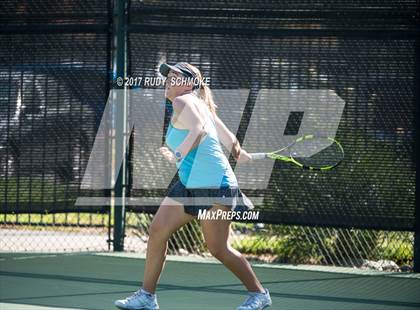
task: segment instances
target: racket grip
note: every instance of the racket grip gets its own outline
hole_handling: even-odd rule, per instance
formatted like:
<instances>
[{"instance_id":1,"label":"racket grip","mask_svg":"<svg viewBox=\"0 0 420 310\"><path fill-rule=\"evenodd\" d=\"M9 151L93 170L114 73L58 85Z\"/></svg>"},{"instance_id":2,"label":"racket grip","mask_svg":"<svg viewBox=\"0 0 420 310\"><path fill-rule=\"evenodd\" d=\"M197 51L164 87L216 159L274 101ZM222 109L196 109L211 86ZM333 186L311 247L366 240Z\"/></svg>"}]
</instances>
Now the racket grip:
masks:
<instances>
[{"instance_id":1,"label":"racket grip","mask_svg":"<svg viewBox=\"0 0 420 310\"><path fill-rule=\"evenodd\" d=\"M250 153L249 155L251 156L252 160L254 160L263 159L267 157L266 153Z\"/></svg>"}]
</instances>

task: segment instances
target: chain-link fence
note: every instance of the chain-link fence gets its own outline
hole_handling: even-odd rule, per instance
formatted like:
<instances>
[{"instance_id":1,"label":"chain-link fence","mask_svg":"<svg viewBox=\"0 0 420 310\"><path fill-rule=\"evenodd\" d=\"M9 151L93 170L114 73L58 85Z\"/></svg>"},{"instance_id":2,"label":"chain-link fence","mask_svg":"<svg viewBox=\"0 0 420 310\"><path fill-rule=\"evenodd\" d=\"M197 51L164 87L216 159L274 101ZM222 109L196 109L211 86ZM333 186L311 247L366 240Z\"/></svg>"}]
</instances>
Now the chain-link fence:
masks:
<instances>
[{"instance_id":1,"label":"chain-link fence","mask_svg":"<svg viewBox=\"0 0 420 310\"><path fill-rule=\"evenodd\" d=\"M337 135L346 152L345 163L329 174L300 171L285 165L275 165L266 190L243 189L247 195L264 198L259 223L234 223L231 232L231 244L252 259L268 262L316 264L409 270L413 264L415 220L416 158L414 154L417 94L418 68L418 3L414 1L319 1L310 2L236 1L195 1L193 8L188 1L127 1L127 75L133 77L155 77L157 64L164 60L170 63L186 61L196 65L211 82L211 89L249 89L240 120L225 119L227 125L237 121L237 136L247 149L257 142L254 138L247 140L253 110L257 107L258 95L264 89L330 89L346 102ZM79 197L111 197L111 189L91 190L82 189L81 184L107 103L109 92L116 77L116 59L114 5L112 1L72 1L58 4L52 1L3 1L0 5L1 41L0 56L0 163L1 251L110 251L114 215L109 202L102 205L74 204ZM145 252L148 228L157 207L127 206L124 246L127 251ZM194 221L177 232L169 242L169 253L184 255L208 255L198 222ZM130 153L127 169L129 178L145 167ZM127 194L132 197L150 196L155 193L134 188L128 179ZM107 132L110 142L103 143L104 154L114 154L110 151L115 145L115 131ZM149 174L144 179L155 179L157 174ZM132 138L129 151L136 149ZM167 116L161 127L167 128ZM157 190L158 195L165 193L163 188Z\"/></svg>"},{"instance_id":2,"label":"chain-link fence","mask_svg":"<svg viewBox=\"0 0 420 310\"><path fill-rule=\"evenodd\" d=\"M252 261L262 263L303 264L330 265L392 271L411 271L414 253L413 245L414 241L414 234L410 232L396 232L372 230L328 228L320 228L303 226L276 225L259 223L255 224L233 223L230 235L230 244ZM177 231L168 243L168 253L173 255L210 256L203 237L199 221L195 220ZM127 236L125 244L125 250L145 254L148 237L148 229L154 216L141 213L135 213L129 212L126 232Z\"/></svg>"},{"instance_id":3,"label":"chain-link fence","mask_svg":"<svg viewBox=\"0 0 420 310\"><path fill-rule=\"evenodd\" d=\"M70 251L105 251L109 249L109 208L105 206L74 207L75 199L84 193L80 185L102 115L109 90L110 36L107 29L111 12L109 1L70 1L62 3L51 1L3 1L0 5L1 42L0 49L0 165L1 251L61 252ZM92 194L102 195L104 191L97 191Z\"/></svg>"}]
</instances>

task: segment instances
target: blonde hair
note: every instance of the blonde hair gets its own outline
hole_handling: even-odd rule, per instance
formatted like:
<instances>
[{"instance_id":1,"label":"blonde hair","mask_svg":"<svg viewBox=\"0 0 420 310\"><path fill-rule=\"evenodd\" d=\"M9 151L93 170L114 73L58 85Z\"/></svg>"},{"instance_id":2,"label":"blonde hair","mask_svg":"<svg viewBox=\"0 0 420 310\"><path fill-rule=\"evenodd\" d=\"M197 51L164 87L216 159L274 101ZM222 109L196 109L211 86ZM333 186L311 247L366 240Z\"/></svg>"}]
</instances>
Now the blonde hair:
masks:
<instances>
[{"instance_id":1,"label":"blonde hair","mask_svg":"<svg viewBox=\"0 0 420 310\"><path fill-rule=\"evenodd\" d=\"M198 68L188 63L186 63L186 65L189 69L195 73L197 77L200 82L198 89L196 90L198 98L199 98L205 103L207 107L215 117L216 113L217 106L214 101L211 89L203 82L203 78L202 74Z\"/></svg>"}]
</instances>

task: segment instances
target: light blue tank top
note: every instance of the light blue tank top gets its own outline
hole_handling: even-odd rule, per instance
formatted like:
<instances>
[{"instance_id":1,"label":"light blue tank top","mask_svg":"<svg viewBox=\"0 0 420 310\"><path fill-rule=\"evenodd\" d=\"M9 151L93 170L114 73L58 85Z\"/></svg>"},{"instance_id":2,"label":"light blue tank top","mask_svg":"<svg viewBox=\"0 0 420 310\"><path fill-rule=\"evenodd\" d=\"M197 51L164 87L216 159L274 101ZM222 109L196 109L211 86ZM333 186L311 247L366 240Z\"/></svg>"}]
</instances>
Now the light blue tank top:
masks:
<instances>
[{"instance_id":1,"label":"light blue tank top","mask_svg":"<svg viewBox=\"0 0 420 310\"><path fill-rule=\"evenodd\" d=\"M225 155L219 142L214 121L209 114L206 114L205 128L208 133L201 141L201 143L190 151L181 161L177 163L178 173L180 180L186 188L217 188L229 186L238 186L238 183L228 160ZM184 140L188 134L189 130L174 128L170 122L166 135L166 143L173 152Z\"/></svg>"}]
</instances>

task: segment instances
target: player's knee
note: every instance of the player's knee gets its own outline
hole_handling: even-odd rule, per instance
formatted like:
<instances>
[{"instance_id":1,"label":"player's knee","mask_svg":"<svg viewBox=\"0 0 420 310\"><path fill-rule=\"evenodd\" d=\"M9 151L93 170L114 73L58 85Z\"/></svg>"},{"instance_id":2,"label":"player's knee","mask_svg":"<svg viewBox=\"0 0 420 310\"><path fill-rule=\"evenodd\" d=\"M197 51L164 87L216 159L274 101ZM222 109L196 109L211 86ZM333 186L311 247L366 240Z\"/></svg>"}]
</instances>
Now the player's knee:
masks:
<instances>
[{"instance_id":1,"label":"player's knee","mask_svg":"<svg viewBox=\"0 0 420 310\"><path fill-rule=\"evenodd\" d=\"M228 253L229 251L226 245L224 244L207 244L207 246L212 256L221 261L223 261L225 257Z\"/></svg>"},{"instance_id":2,"label":"player's knee","mask_svg":"<svg viewBox=\"0 0 420 310\"><path fill-rule=\"evenodd\" d=\"M148 230L149 238L156 239L169 239L170 235L170 233L167 228L167 225L161 221L152 221L152 222Z\"/></svg>"}]
</instances>

